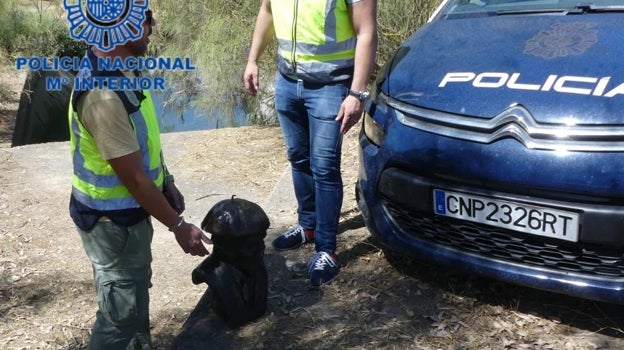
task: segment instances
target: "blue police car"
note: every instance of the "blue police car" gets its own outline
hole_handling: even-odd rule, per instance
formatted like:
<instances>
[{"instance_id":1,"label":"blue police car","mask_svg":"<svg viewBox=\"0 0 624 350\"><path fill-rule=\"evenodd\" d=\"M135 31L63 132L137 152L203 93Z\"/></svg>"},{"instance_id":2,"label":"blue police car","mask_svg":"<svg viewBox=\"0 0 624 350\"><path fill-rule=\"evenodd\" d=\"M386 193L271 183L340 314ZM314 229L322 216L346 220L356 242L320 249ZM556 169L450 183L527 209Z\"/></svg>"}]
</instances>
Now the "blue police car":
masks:
<instances>
[{"instance_id":1,"label":"blue police car","mask_svg":"<svg viewBox=\"0 0 624 350\"><path fill-rule=\"evenodd\" d=\"M393 55L378 78L363 115L357 200L370 232L388 248L441 265L463 268L489 277L549 291L620 304L624 303L624 68L624 1L530 0L443 0L427 23L415 32Z\"/></svg>"}]
</instances>

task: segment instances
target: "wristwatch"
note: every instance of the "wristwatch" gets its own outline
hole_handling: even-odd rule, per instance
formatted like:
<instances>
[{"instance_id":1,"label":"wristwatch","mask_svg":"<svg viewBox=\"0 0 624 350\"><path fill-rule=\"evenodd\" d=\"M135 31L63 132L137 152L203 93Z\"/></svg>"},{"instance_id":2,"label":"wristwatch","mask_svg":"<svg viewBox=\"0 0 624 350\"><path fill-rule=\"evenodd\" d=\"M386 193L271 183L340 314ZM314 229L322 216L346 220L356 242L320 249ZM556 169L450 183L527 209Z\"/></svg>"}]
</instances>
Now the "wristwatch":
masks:
<instances>
[{"instance_id":1,"label":"wristwatch","mask_svg":"<svg viewBox=\"0 0 624 350\"><path fill-rule=\"evenodd\" d=\"M179 216L178 221L171 227L169 229L170 232L176 233L177 230L185 223L184 218L183 216Z\"/></svg>"},{"instance_id":2,"label":"wristwatch","mask_svg":"<svg viewBox=\"0 0 624 350\"><path fill-rule=\"evenodd\" d=\"M357 98L361 101L365 101L369 96L369 92L365 91L358 91L350 89L349 90L349 95Z\"/></svg>"}]
</instances>

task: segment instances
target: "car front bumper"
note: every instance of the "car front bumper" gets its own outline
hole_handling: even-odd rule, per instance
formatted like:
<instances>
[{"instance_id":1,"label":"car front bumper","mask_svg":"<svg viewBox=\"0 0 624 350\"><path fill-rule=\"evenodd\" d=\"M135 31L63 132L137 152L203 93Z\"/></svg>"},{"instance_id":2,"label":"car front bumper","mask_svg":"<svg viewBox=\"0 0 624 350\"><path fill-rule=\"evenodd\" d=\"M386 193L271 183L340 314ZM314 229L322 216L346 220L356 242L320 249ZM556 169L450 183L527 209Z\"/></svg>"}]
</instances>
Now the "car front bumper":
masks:
<instances>
[{"instance_id":1,"label":"car front bumper","mask_svg":"<svg viewBox=\"0 0 624 350\"><path fill-rule=\"evenodd\" d=\"M419 174L410 169L402 169L391 161L392 152L384 152L361 135L360 142L360 173L357 187L358 203L370 232L388 248L437 264L464 269L473 273L524 286L595 300L624 304L624 236L616 223L624 218L624 211L621 206L567 201L560 199L539 199L545 204L567 207L583 213L583 228L578 242L567 242L541 237L530 236L507 230L440 216L433 214L433 188L459 188L478 194L478 187L459 185L448 179L433 178Z\"/></svg>"}]
</instances>

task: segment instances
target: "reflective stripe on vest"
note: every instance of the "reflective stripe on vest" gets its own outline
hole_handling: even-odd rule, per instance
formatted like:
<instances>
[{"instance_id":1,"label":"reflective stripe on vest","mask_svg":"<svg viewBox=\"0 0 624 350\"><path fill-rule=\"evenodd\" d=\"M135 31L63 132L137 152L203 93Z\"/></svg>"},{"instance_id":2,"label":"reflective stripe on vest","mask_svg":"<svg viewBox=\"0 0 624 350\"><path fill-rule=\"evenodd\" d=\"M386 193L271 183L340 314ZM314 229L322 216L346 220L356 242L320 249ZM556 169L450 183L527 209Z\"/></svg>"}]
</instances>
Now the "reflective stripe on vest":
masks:
<instances>
[{"instance_id":1,"label":"reflective stripe on vest","mask_svg":"<svg viewBox=\"0 0 624 350\"><path fill-rule=\"evenodd\" d=\"M335 71L346 69L354 65L356 37L345 0L271 0L271 6L275 31L278 43L278 67L284 75L296 75L304 80L327 82L346 79L343 77L336 78Z\"/></svg>"},{"instance_id":2,"label":"reflective stripe on vest","mask_svg":"<svg viewBox=\"0 0 624 350\"><path fill-rule=\"evenodd\" d=\"M70 138L70 144L74 167L74 173L72 181L72 193L76 199L88 207L101 211L127 209L140 207L127 188L122 183L108 162L101 158L93 138L80 121L70 102L69 115L71 129ZM161 155L160 133L155 109L149 92L144 91L145 98L136 112L129 114L130 120L135 132L142 156L142 167L154 182L157 187L162 188L164 176Z\"/></svg>"}]
</instances>

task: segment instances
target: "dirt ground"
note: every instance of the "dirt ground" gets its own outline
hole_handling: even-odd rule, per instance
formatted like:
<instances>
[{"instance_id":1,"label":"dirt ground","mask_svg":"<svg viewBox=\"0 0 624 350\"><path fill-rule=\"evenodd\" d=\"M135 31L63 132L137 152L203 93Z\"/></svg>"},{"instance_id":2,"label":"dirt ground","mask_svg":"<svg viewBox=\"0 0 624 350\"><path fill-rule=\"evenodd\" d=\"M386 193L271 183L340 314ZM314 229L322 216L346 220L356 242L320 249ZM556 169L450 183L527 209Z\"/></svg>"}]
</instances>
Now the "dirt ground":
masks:
<instances>
[{"instance_id":1,"label":"dirt ground","mask_svg":"<svg viewBox=\"0 0 624 350\"><path fill-rule=\"evenodd\" d=\"M309 288L304 265L313 252L311 246L289 252L275 252L268 242L294 222L294 203L289 189L288 170L279 127L245 127L163 135L165 155L187 200L187 220L198 224L212 204L233 194L260 203L271 218L265 259L269 275L268 313L257 321L238 329L229 329L205 306L196 307L206 292L206 285L192 285L189 273L202 259L184 255L169 232L161 224L155 223L153 278L151 293L152 336L156 349L457 349L624 349L624 307L543 292L489 280L386 254L368 234L355 203L353 188L357 170L357 132L352 131L345 141L343 162L345 185L345 199L338 242L342 269L334 283L320 289ZM10 69L0 70L0 82L13 90L0 101L0 285L0 349L84 349L97 308L90 267L67 211L70 184L69 149L67 142L9 148L19 94L24 76Z\"/></svg>"}]
</instances>

